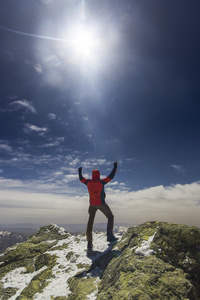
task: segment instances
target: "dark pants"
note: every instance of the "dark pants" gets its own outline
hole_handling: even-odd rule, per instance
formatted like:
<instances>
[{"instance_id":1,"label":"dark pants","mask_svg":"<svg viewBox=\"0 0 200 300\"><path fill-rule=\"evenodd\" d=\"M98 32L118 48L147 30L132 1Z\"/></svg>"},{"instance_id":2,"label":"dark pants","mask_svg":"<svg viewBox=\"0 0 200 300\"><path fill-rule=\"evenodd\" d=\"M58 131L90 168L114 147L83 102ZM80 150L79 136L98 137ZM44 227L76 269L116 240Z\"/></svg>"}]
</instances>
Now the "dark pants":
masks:
<instances>
[{"instance_id":1,"label":"dark pants","mask_svg":"<svg viewBox=\"0 0 200 300\"><path fill-rule=\"evenodd\" d=\"M106 204L103 204L99 205L90 205L88 210L89 216L87 227L87 233L86 231L87 237L87 241L91 243L92 243L92 232L94 220L96 213L98 209L105 215L108 220L107 227L107 235L109 234L113 234L114 217L108 205Z\"/></svg>"}]
</instances>

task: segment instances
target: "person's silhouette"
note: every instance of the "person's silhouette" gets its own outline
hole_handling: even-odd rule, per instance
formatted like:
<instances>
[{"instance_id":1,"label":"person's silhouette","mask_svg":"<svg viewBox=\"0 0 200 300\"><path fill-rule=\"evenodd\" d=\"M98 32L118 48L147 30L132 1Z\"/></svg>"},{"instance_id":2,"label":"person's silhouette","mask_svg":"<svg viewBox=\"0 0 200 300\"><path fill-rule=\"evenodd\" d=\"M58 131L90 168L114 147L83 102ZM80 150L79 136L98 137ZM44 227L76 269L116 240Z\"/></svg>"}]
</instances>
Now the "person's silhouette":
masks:
<instances>
[{"instance_id":1,"label":"person's silhouette","mask_svg":"<svg viewBox=\"0 0 200 300\"><path fill-rule=\"evenodd\" d=\"M111 181L114 177L117 169L117 162L115 162L114 167L112 171L106 178L102 179L100 179L100 174L99 170L93 170L92 175L92 179L87 179L82 176L82 166L78 169L80 181L86 185L87 185L88 190L90 198L90 204L88 212L89 212L89 218L87 226L87 233L86 231L88 246L88 251L91 251L93 246L92 241L92 232L94 220L96 212L98 209L105 215L108 220L107 227L107 241L112 242L114 242L118 239L113 235L114 217L109 206L105 203L105 199L106 195L104 189L104 185Z\"/></svg>"}]
</instances>

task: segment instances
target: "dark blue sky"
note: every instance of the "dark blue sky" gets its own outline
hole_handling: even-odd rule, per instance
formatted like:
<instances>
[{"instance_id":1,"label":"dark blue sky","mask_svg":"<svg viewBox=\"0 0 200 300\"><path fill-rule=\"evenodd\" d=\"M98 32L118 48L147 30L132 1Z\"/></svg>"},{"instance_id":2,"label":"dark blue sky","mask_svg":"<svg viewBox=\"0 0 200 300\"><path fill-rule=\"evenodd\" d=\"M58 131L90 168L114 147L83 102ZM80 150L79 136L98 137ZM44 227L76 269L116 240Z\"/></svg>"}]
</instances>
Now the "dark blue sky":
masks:
<instances>
[{"instance_id":1,"label":"dark blue sky","mask_svg":"<svg viewBox=\"0 0 200 300\"><path fill-rule=\"evenodd\" d=\"M177 0L173 1L147 0L89 1L33 0L1 0L0 5L0 83L0 185L5 194L0 200L0 206L9 209L14 207L27 209L27 205L14 200L6 191L33 193L41 193L40 198L42 202L43 193L54 195L66 195L66 197L84 197L88 193L79 182L77 176L77 167L83 166L83 175L90 176L93 168L99 168L102 175L108 175L115 160L119 162L118 173L109 194L130 193L160 186L164 189L174 186L189 187L193 184L199 186L200 156L200 53L200 2L196 0ZM80 44L74 44L80 32L92 34L92 46L84 50ZM33 205L36 212L39 207L38 202ZM196 204L199 210L199 199L195 198ZM34 221L33 212L28 217ZM152 213L152 217L158 217Z\"/></svg>"}]
</instances>

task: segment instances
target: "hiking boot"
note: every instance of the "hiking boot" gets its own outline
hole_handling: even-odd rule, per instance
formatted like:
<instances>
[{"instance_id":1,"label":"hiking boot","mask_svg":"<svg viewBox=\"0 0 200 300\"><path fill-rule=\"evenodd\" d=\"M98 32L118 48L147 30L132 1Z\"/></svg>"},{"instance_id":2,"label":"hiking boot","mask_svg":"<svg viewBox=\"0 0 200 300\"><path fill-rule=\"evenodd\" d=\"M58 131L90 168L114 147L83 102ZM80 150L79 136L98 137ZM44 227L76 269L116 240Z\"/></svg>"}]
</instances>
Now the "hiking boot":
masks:
<instances>
[{"instance_id":1,"label":"hiking boot","mask_svg":"<svg viewBox=\"0 0 200 300\"><path fill-rule=\"evenodd\" d=\"M113 235L112 234L108 234L107 237L107 241L112 243L117 242L118 238L117 238Z\"/></svg>"}]
</instances>

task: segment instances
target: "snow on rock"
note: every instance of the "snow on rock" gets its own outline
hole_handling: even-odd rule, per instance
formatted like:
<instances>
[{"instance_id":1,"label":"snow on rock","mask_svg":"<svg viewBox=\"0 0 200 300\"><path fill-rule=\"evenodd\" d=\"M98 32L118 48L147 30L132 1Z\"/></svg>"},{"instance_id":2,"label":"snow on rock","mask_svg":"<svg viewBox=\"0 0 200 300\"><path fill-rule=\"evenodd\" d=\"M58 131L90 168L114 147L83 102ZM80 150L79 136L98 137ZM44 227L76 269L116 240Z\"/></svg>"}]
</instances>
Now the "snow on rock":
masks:
<instances>
[{"instance_id":1,"label":"snow on rock","mask_svg":"<svg viewBox=\"0 0 200 300\"><path fill-rule=\"evenodd\" d=\"M51 224L52 227L53 225L53 228L57 230L58 234L63 235L67 234L66 233L65 229L62 227L60 227L55 224Z\"/></svg>"},{"instance_id":2,"label":"snow on rock","mask_svg":"<svg viewBox=\"0 0 200 300\"><path fill-rule=\"evenodd\" d=\"M152 221L128 229L122 238L122 230L117 231L115 235L120 239L113 249L107 241L105 232L97 232L93 233L94 250L98 251L94 257L87 257L87 243L85 234L73 235L53 224L40 228L37 234L31 237L26 241L6 250L0 257L0 299L26 299L49 300L57 299L70 300L79 299L84 300L117 299L132 299L139 298L144 299L148 298L163 299L168 295L172 299L200 299L199 278L198 272L200 264L199 257L200 229L193 227L189 228L186 226ZM188 273L194 275L188 278Z\"/></svg>"},{"instance_id":3,"label":"snow on rock","mask_svg":"<svg viewBox=\"0 0 200 300\"><path fill-rule=\"evenodd\" d=\"M10 300L16 299L19 295L39 300L49 300L53 297L67 297L72 293L68 283L69 280L79 273L86 274L86 278L94 278L93 286L96 287L96 292L94 290L87 295L87 299L92 300L96 299L97 287L101 274L101 270L98 266L89 272L85 272L90 269L93 259L87 256L87 243L85 234L74 235L66 232L64 228L60 227L54 224L40 228L37 234L34 235L25 242L8 249L5 254L1 257L0 266L6 265L16 260L16 267L4 276L0 277L0 284L2 284L2 289L5 290L8 288L12 290ZM105 232L93 232L93 242L94 248L98 253L96 259L103 254L109 249L109 244L107 241L107 237ZM42 287L35 291L33 296L34 280L38 282L38 276L44 276L44 271L51 275L44 279L45 283ZM120 239L124 230L124 229L114 235ZM31 292L27 291L31 285ZM26 263L26 257L29 257L28 261Z\"/></svg>"},{"instance_id":4,"label":"snow on rock","mask_svg":"<svg viewBox=\"0 0 200 300\"><path fill-rule=\"evenodd\" d=\"M3 289L9 288L14 289L15 294L9 298L13 300L26 290L32 281L34 281L38 274L47 269L51 272L51 277L46 279L46 284L42 289L35 293L32 299L43 300L50 300L52 296L55 297L68 297L71 293L70 288L67 281L78 273L84 272L90 269L92 259L87 256L87 243L85 234L74 235L66 232L64 228L60 227L55 224L39 228L39 231L26 242L21 244L20 249L16 246L7 249L6 255L10 258L14 255L21 260L19 252L24 255L32 256L35 250L35 258L31 259L28 264L31 266L31 271L27 271L27 266L21 266L7 273L1 280L1 282ZM98 251L97 258L110 249L107 241L107 237L105 232L93 232L93 240L94 250ZM89 300L93 300L96 299L98 281L100 280L101 270L98 266L96 268L87 273L86 278L94 278L94 286L96 286L96 291L94 291L87 296ZM115 236L120 240L127 228L115 228ZM55 263L50 267L48 260L49 257L55 257ZM43 263L42 265L38 265L38 261ZM0 265L4 265L4 262L2 261ZM6 261L5 260L2 255L2 260ZM27 250L31 252L28 254ZM10 260L16 260L14 258Z\"/></svg>"},{"instance_id":5,"label":"snow on rock","mask_svg":"<svg viewBox=\"0 0 200 300\"><path fill-rule=\"evenodd\" d=\"M143 241L141 245L141 246L136 248L135 253L136 254L143 256L146 256L154 254L154 250L150 249L151 243L153 241L155 234L154 235L149 237L148 241Z\"/></svg>"},{"instance_id":6,"label":"snow on rock","mask_svg":"<svg viewBox=\"0 0 200 300\"><path fill-rule=\"evenodd\" d=\"M85 235L79 235L75 236L70 234L68 238L59 241L51 250L46 252L52 255L56 255L57 259L57 263L52 270L52 275L53 279L49 280L49 284L44 290L45 298L43 298L43 295L38 293L35 295L34 299L41 300L46 299L50 299L51 295L58 296L67 296L71 293L68 285L67 281L81 271L84 271L86 266L90 267L91 263L91 258L87 258L86 248L87 244ZM104 252L108 247L108 243L106 240L106 233L98 232L93 234L93 239L94 249L100 252ZM94 297L95 293L91 293L89 300L95 299ZM62 246L64 248L61 250ZM100 275L100 272L97 273Z\"/></svg>"},{"instance_id":7,"label":"snow on rock","mask_svg":"<svg viewBox=\"0 0 200 300\"><path fill-rule=\"evenodd\" d=\"M24 272L26 271L24 267L19 268L15 269L7 274L1 281L2 284L5 289L8 288L15 288L17 289L17 293L13 296L8 299L11 300L15 300L17 296L19 296L23 289L29 284L33 277L42 271L46 269L46 267L44 267L38 271L32 273L28 273Z\"/></svg>"}]
</instances>

